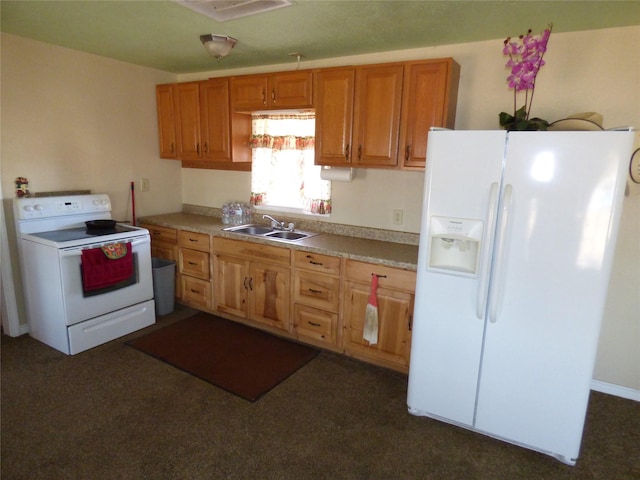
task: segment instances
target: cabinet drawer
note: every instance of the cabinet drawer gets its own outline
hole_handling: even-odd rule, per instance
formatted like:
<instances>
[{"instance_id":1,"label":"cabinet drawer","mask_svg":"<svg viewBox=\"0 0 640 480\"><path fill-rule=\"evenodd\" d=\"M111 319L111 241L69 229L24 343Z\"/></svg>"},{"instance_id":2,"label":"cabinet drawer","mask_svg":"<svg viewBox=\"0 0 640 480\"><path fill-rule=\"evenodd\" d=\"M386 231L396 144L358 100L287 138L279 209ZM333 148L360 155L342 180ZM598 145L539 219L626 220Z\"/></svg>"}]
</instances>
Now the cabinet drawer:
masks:
<instances>
[{"instance_id":1,"label":"cabinet drawer","mask_svg":"<svg viewBox=\"0 0 640 480\"><path fill-rule=\"evenodd\" d=\"M397 268L350 260L345 261L345 278L353 281L370 284L372 274L378 275L379 279L379 287L405 291L415 293L416 272Z\"/></svg>"},{"instance_id":2,"label":"cabinet drawer","mask_svg":"<svg viewBox=\"0 0 640 480\"><path fill-rule=\"evenodd\" d=\"M199 279L187 276L181 276L181 280L182 300L187 303L207 308L211 308L211 285L209 282Z\"/></svg>"},{"instance_id":3,"label":"cabinet drawer","mask_svg":"<svg viewBox=\"0 0 640 480\"><path fill-rule=\"evenodd\" d=\"M339 278L323 275L319 275L312 272L308 272L296 270L294 274L294 300L295 302L327 310L334 312L338 311L339 300L340 282Z\"/></svg>"},{"instance_id":4,"label":"cabinet drawer","mask_svg":"<svg viewBox=\"0 0 640 480\"><path fill-rule=\"evenodd\" d=\"M251 259L256 259L268 263L273 263L283 265L290 265L290 249L281 247L277 247L261 244L217 237L213 238L213 249L216 254L221 253L229 254L235 256Z\"/></svg>"},{"instance_id":5,"label":"cabinet drawer","mask_svg":"<svg viewBox=\"0 0 640 480\"><path fill-rule=\"evenodd\" d=\"M188 275L206 280L209 280L209 254L205 252L181 248L179 254L180 273L184 275Z\"/></svg>"},{"instance_id":6,"label":"cabinet drawer","mask_svg":"<svg viewBox=\"0 0 640 480\"><path fill-rule=\"evenodd\" d=\"M153 241L151 247L151 253L152 257L170 260L177 261L177 252L178 248L177 245L161 242ZM177 268L175 273L178 273Z\"/></svg>"},{"instance_id":7,"label":"cabinet drawer","mask_svg":"<svg viewBox=\"0 0 640 480\"><path fill-rule=\"evenodd\" d=\"M326 274L340 276L340 265L341 259L338 257L296 250L293 254L295 268L308 270Z\"/></svg>"},{"instance_id":8,"label":"cabinet drawer","mask_svg":"<svg viewBox=\"0 0 640 480\"><path fill-rule=\"evenodd\" d=\"M334 344L336 343L337 322L337 314L320 310L310 307L296 304L294 307L294 332L301 336L312 338L324 342Z\"/></svg>"},{"instance_id":9,"label":"cabinet drawer","mask_svg":"<svg viewBox=\"0 0 640 480\"><path fill-rule=\"evenodd\" d=\"M148 229L150 233L151 241L162 241L168 243L177 243L177 230L173 228L164 227L160 226L146 225L140 225L144 228Z\"/></svg>"},{"instance_id":10,"label":"cabinet drawer","mask_svg":"<svg viewBox=\"0 0 640 480\"><path fill-rule=\"evenodd\" d=\"M208 234L204 234L182 230L179 233L179 245L189 249L198 250L206 252L210 252L210 237Z\"/></svg>"}]
</instances>

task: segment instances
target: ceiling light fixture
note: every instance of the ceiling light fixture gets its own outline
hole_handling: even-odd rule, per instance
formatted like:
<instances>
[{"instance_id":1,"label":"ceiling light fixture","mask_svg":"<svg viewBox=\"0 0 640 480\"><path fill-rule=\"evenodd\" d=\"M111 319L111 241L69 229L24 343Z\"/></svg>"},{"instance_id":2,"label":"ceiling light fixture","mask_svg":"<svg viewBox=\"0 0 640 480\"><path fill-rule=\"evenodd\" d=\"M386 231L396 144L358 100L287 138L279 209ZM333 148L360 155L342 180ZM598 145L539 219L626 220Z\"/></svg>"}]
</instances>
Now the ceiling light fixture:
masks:
<instances>
[{"instance_id":1,"label":"ceiling light fixture","mask_svg":"<svg viewBox=\"0 0 640 480\"><path fill-rule=\"evenodd\" d=\"M200 39L208 53L219 60L229 54L231 50L237 43L237 39L229 36L213 34L200 35Z\"/></svg>"}]
</instances>

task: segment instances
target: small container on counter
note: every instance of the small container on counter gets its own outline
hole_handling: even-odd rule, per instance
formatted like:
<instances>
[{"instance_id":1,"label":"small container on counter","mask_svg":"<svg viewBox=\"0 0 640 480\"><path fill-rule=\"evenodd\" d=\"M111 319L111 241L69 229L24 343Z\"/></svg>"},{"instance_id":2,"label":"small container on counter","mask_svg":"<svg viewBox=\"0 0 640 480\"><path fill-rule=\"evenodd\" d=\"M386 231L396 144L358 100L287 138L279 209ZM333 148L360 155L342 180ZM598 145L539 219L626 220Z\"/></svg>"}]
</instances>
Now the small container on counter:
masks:
<instances>
[{"instance_id":1,"label":"small container on counter","mask_svg":"<svg viewBox=\"0 0 640 480\"><path fill-rule=\"evenodd\" d=\"M244 203L238 202L223 203L222 210L222 224L239 225L251 223L252 219L252 210L250 206Z\"/></svg>"}]
</instances>

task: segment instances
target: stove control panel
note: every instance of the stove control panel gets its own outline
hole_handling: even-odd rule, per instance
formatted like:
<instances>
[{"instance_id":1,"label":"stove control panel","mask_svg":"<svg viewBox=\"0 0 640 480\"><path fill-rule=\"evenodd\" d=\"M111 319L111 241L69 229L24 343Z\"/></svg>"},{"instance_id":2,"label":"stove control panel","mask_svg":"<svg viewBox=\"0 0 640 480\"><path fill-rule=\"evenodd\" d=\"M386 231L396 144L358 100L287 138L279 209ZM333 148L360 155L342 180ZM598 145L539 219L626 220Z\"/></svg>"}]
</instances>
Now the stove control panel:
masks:
<instances>
[{"instance_id":1,"label":"stove control panel","mask_svg":"<svg viewBox=\"0 0 640 480\"><path fill-rule=\"evenodd\" d=\"M110 200L107 194L93 194L89 195L64 196L46 197L23 197L14 200L14 211L17 219L21 220L56 217L85 214L111 212L111 207Z\"/></svg>"}]
</instances>

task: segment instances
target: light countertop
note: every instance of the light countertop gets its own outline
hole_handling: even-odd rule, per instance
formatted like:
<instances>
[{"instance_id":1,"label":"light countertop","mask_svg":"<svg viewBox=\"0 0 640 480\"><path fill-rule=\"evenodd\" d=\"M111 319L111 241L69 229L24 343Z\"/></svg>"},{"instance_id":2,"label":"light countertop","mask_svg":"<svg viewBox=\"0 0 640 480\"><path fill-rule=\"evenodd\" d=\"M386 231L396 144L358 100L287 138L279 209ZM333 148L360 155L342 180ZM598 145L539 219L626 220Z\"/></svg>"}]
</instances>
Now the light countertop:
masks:
<instances>
[{"instance_id":1,"label":"light countertop","mask_svg":"<svg viewBox=\"0 0 640 480\"><path fill-rule=\"evenodd\" d=\"M414 245L328 233L320 233L295 242L287 241L282 241L224 231L229 225L224 225L219 217L186 213L170 213L160 215L148 216L138 219L138 223L154 225L185 230L233 239L286 247L293 249L297 249L390 266L415 271L417 267L418 246Z\"/></svg>"}]
</instances>

